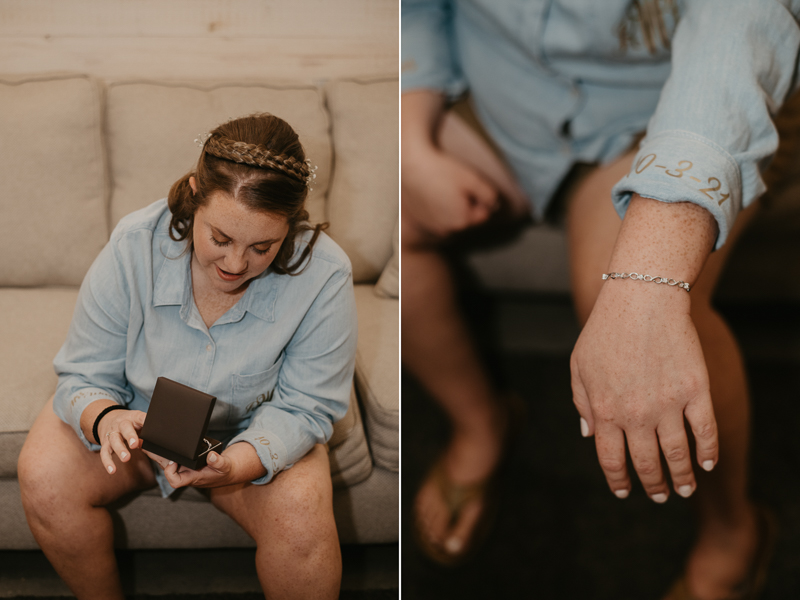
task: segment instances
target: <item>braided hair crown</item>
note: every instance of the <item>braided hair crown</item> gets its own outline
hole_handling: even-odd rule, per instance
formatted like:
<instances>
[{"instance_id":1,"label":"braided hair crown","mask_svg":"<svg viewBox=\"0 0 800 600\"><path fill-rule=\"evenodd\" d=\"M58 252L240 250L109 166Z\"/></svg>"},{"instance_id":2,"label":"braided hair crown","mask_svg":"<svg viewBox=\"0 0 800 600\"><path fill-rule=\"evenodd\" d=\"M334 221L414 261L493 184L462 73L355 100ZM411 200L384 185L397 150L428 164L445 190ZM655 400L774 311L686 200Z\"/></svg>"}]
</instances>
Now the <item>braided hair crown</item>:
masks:
<instances>
[{"instance_id":1,"label":"braided hair crown","mask_svg":"<svg viewBox=\"0 0 800 600\"><path fill-rule=\"evenodd\" d=\"M218 133L212 133L204 146L204 151L215 157L255 167L279 170L303 183L308 182L309 172L309 165L304 161L300 161L290 155L275 153L264 145L235 141Z\"/></svg>"}]
</instances>

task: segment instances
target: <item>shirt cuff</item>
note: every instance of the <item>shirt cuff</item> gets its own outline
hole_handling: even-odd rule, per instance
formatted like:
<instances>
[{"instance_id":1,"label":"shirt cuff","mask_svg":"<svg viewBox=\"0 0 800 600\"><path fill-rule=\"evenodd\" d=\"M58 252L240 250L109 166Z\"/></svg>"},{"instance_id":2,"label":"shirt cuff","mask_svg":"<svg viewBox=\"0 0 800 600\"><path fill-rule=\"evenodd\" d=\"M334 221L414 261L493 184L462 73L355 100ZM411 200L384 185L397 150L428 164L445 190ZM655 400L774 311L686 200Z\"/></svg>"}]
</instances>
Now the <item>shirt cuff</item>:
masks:
<instances>
[{"instance_id":1,"label":"shirt cuff","mask_svg":"<svg viewBox=\"0 0 800 600\"><path fill-rule=\"evenodd\" d=\"M742 186L740 170L732 156L715 143L703 137L687 131L670 130L645 139L633 162L629 173L612 188L612 200L617 213L623 218L634 192L644 197L665 202L690 202L706 208L714 217L719 229L715 249L719 249L725 242L735 219L742 207Z\"/></svg>"},{"instance_id":2,"label":"shirt cuff","mask_svg":"<svg viewBox=\"0 0 800 600\"><path fill-rule=\"evenodd\" d=\"M98 388L82 388L71 393L66 400L66 402L54 402L54 409L57 415L66 423L72 427L83 444L91 451L99 451L101 446L92 442L87 439L82 430L80 423L83 411L92 403L98 400L110 400L125 407L125 405L119 398L105 390Z\"/></svg>"},{"instance_id":3,"label":"shirt cuff","mask_svg":"<svg viewBox=\"0 0 800 600\"><path fill-rule=\"evenodd\" d=\"M236 436L229 442L228 446L238 442L247 442L254 448L267 472L264 476L252 481L253 484L260 485L268 483L281 471L291 466L286 463L287 453L285 446L279 437L271 431L252 429L247 429Z\"/></svg>"}]
</instances>

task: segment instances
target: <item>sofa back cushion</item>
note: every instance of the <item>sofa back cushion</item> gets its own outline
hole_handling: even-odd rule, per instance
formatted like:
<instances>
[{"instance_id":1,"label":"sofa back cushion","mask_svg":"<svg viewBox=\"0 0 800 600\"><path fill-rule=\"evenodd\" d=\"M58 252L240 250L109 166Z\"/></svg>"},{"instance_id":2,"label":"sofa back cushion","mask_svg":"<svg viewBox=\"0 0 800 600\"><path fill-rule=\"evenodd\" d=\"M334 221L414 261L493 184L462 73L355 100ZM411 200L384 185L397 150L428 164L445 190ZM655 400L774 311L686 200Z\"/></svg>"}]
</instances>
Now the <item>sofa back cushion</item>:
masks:
<instances>
[{"instance_id":1,"label":"sofa back cushion","mask_svg":"<svg viewBox=\"0 0 800 600\"><path fill-rule=\"evenodd\" d=\"M354 282L359 283L375 283L392 255L392 234L397 220L399 200L399 134L398 130L399 94L397 78L386 81L361 82L355 81L335 81L326 86L327 102L332 119L334 148L336 157L335 170L328 202L329 234L347 253L352 263Z\"/></svg>"},{"instance_id":2,"label":"sofa back cushion","mask_svg":"<svg viewBox=\"0 0 800 600\"><path fill-rule=\"evenodd\" d=\"M7 257L0 262L0 286L79 285L86 271L107 240L108 226L106 209L108 193L102 133L102 84L88 76L61 74L0 79L0 213L4 232L0 239L0 255Z\"/></svg>"},{"instance_id":3,"label":"sofa back cushion","mask_svg":"<svg viewBox=\"0 0 800 600\"><path fill-rule=\"evenodd\" d=\"M167 195L172 184L195 167L200 150L194 140L227 120L258 112L269 112L287 121L297 132L309 159L318 166L317 177L307 203L312 222L324 221L327 217L325 210L325 200L331 168L331 150L328 118L324 109L321 92L316 87L299 85L286 87L252 84L176 84L138 81L109 84L107 120L109 152L113 186L111 198L112 227L125 215Z\"/></svg>"}]
</instances>

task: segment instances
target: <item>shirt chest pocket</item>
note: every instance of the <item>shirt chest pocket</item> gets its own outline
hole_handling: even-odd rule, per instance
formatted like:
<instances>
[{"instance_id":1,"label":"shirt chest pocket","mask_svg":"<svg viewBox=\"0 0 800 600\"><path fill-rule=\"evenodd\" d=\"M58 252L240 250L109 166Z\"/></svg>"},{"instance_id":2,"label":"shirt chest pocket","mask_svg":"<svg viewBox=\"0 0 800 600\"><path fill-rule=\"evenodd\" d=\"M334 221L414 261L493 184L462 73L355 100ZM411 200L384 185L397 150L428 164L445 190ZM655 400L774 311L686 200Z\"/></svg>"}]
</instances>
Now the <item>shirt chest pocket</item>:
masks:
<instances>
[{"instance_id":1,"label":"shirt chest pocket","mask_svg":"<svg viewBox=\"0 0 800 600\"><path fill-rule=\"evenodd\" d=\"M227 421L228 425L238 427L246 427L252 417L260 406L272 402L276 391L279 373L285 356L282 354L269 369L255 374L243 375L231 374L231 402Z\"/></svg>"}]
</instances>

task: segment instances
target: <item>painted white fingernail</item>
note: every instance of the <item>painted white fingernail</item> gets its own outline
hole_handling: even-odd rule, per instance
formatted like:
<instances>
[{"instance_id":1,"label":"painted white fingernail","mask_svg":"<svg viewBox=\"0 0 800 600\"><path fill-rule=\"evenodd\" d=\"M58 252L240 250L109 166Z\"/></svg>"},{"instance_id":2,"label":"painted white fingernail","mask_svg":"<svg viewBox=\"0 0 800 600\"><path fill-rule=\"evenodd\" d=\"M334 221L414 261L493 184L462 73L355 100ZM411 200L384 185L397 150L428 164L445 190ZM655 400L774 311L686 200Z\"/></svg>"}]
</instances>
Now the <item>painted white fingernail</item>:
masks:
<instances>
[{"instance_id":1,"label":"painted white fingernail","mask_svg":"<svg viewBox=\"0 0 800 600\"><path fill-rule=\"evenodd\" d=\"M620 489L615 491L614 492L614 493L618 498L623 499L627 498L629 494L629 490L625 489Z\"/></svg>"},{"instance_id":2,"label":"painted white fingernail","mask_svg":"<svg viewBox=\"0 0 800 600\"><path fill-rule=\"evenodd\" d=\"M127 458L129 453L123 452L120 456L123 460Z\"/></svg>"},{"instance_id":3,"label":"painted white fingernail","mask_svg":"<svg viewBox=\"0 0 800 600\"><path fill-rule=\"evenodd\" d=\"M703 469L707 471L711 471L714 467L714 461L710 460L705 460L702 464Z\"/></svg>"},{"instance_id":4,"label":"painted white fingernail","mask_svg":"<svg viewBox=\"0 0 800 600\"><path fill-rule=\"evenodd\" d=\"M692 495L693 490L692 486L687 484L687 485L680 486L677 490L680 495L685 498L687 498Z\"/></svg>"},{"instance_id":5,"label":"painted white fingernail","mask_svg":"<svg viewBox=\"0 0 800 600\"><path fill-rule=\"evenodd\" d=\"M131 447L135 445L136 444L136 440L135 438L131 438L129 442L129 444Z\"/></svg>"},{"instance_id":6,"label":"painted white fingernail","mask_svg":"<svg viewBox=\"0 0 800 600\"><path fill-rule=\"evenodd\" d=\"M211 453L208 458L208 461L212 463L216 462L217 461L217 457L216 453Z\"/></svg>"},{"instance_id":7,"label":"painted white fingernail","mask_svg":"<svg viewBox=\"0 0 800 600\"><path fill-rule=\"evenodd\" d=\"M169 461L168 465L170 465L174 464L174 461Z\"/></svg>"},{"instance_id":8,"label":"painted white fingernail","mask_svg":"<svg viewBox=\"0 0 800 600\"><path fill-rule=\"evenodd\" d=\"M112 466L108 466L107 468L109 473L113 473L113 468Z\"/></svg>"},{"instance_id":9,"label":"painted white fingernail","mask_svg":"<svg viewBox=\"0 0 800 600\"><path fill-rule=\"evenodd\" d=\"M583 418L581 416L580 421L580 423L581 433L583 437L587 437L589 434L589 429L587 421Z\"/></svg>"},{"instance_id":10,"label":"painted white fingernail","mask_svg":"<svg viewBox=\"0 0 800 600\"><path fill-rule=\"evenodd\" d=\"M667 494L663 493L652 494L651 498L654 502L659 503L663 503L667 501Z\"/></svg>"},{"instance_id":11,"label":"painted white fingernail","mask_svg":"<svg viewBox=\"0 0 800 600\"><path fill-rule=\"evenodd\" d=\"M455 537L452 537L447 540L445 544L445 548L448 552L452 554L456 554L460 552L463 546L461 540Z\"/></svg>"}]
</instances>

